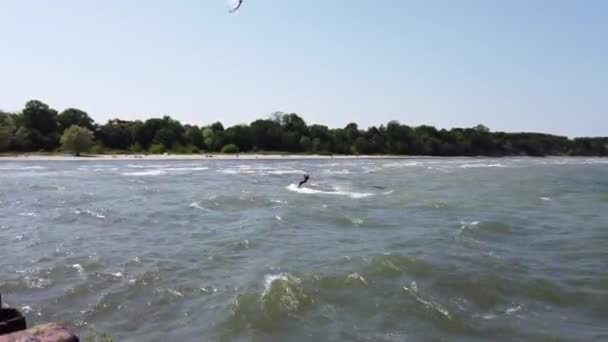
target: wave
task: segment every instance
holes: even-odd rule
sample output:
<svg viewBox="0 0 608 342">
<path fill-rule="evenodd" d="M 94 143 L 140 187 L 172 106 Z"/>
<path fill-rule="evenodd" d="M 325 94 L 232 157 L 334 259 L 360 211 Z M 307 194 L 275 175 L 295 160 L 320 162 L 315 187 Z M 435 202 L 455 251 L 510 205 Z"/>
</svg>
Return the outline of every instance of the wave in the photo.
<svg viewBox="0 0 608 342">
<path fill-rule="evenodd" d="M 83 210 L 77 209 L 76 211 L 75 209 L 75 214 L 79 215 L 82 214 L 88 215 L 99 219 L 105 219 L 106 217 L 106 216 L 94 211 L 88 210 Z"/>
<path fill-rule="evenodd" d="M 0 167 L 0 170 L 13 171 L 33 170 L 44 170 L 48 169 L 47 167 L 39 166 L 6 166 L 4 167 Z"/>
<path fill-rule="evenodd" d="M 169 168 L 166 168 L 162 170 L 171 171 L 202 171 L 207 170 L 210 168 L 208 167 L 173 167 Z"/>
<path fill-rule="evenodd" d="M 130 168 L 165 168 L 171 166 L 167 164 L 128 164 L 127 167 Z"/>
<path fill-rule="evenodd" d="M 218 170 L 216 171 L 222 173 L 227 174 L 255 174 L 256 172 L 256 171 L 243 168 L 238 168 L 240 169 L 224 169 Z"/>
<path fill-rule="evenodd" d="M 381 165 L 384 167 L 394 168 L 403 167 L 411 167 L 418 166 L 421 164 L 418 162 L 397 162 L 393 163 L 388 163 Z"/>
<path fill-rule="evenodd" d="M 275 175 L 292 174 L 305 174 L 305 172 L 301 170 L 271 170 L 266 172 L 269 174 Z"/>
<path fill-rule="evenodd" d="M 122 173 L 122 175 L 127 176 L 160 176 L 166 174 L 166 171 L 162 170 L 145 170 L 147 171 L 135 172 L 130 172 Z"/>
<path fill-rule="evenodd" d="M 284 322 L 289 317 L 293 317 L 314 303 L 312 299 L 304 290 L 301 279 L 286 273 L 270 275 L 264 276 L 264 288 L 260 296 L 252 292 L 237 295 L 232 305 L 232 314 L 228 320 L 224 325 L 227 329 L 227 334 L 233 334 L 248 329 L 253 328 L 265 331 L 273 330 Z"/>
<path fill-rule="evenodd" d="M 352 173 L 349 171 L 351 170 L 343 169 L 341 170 L 324 170 L 322 171 L 326 174 L 329 174 L 344 175 Z"/>
<path fill-rule="evenodd" d="M 418 286 L 416 282 L 412 281 L 409 287 L 403 285 L 403 289 L 407 292 L 419 303 L 429 310 L 436 312 L 442 315 L 446 318 L 450 320 L 452 319 L 450 312 L 440 304 L 430 299 L 425 299 L 420 295 Z"/>
<path fill-rule="evenodd" d="M 498 163 L 494 163 L 496 164 L 464 164 L 459 167 L 461 168 L 503 168 L 508 167 L 508 166 Z"/>
<path fill-rule="evenodd" d="M 200 205 L 199 202 L 194 202 L 189 205 L 189 207 L 198 209 L 204 211 L 209 212 L 213 212 L 213 210 L 211 210 Z"/>
<path fill-rule="evenodd" d="M 365 198 L 374 195 L 371 193 L 362 193 L 342 191 L 337 190 L 333 191 L 324 191 L 311 188 L 307 187 L 298 188 L 298 186 L 293 183 L 286 187 L 287 190 L 303 194 L 332 195 L 345 196 L 356 199 Z"/>
</svg>

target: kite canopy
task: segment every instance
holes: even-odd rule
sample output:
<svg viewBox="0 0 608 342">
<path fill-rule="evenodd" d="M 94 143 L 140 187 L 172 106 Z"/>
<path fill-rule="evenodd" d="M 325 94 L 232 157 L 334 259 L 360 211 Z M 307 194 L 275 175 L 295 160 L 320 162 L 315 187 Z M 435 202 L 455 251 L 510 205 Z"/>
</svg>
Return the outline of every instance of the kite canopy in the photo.
<svg viewBox="0 0 608 342">
<path fill-rule="evenodd" d="M 228 1 L 229 11 L 231 13 L 233 13 L 237 11 L 241 6 L 244 0 L 226 0 Z"/>
</svg>

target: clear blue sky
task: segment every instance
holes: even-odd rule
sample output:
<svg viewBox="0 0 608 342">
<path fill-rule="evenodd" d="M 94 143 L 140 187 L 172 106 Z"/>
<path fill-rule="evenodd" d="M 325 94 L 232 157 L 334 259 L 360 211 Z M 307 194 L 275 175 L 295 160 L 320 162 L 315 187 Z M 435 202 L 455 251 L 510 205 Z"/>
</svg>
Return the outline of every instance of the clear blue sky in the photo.
<svg viewBox="0 0 608 342">
<path fill-rule="evenodd" d="M 297 112 L 307 121 L 341 128 L 353 120 L 365 128 L 395 119 L 410 125 L 429 124 L 444 128 L 484 124 L 495 130 L 548 132 L 572 136 L 608 136 L 608 0 L 516 0 L 404 1 L 372 0 L 246 0 L 239 13 L 228 15 L 225 0 L 0 0 L 0 109 L 20 110 L 28 99 L 39 99 L 60 110 L 73 106 L 86 110 L 99 123 L 111 118 L 140 119 L 168 114 L 186 123 L 205 124 L 220 120 L 226 124 L 246 123 L 275 111 Z"/>
</svg>

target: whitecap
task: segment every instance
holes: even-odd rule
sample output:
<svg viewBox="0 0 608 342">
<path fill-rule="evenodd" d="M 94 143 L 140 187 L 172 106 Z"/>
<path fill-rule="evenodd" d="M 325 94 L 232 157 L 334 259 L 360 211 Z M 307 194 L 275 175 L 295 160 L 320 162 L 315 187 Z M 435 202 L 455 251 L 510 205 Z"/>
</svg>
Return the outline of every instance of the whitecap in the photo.
<svg viewBox="0 0 608 342">
<path fill-rule="evenodd" d="M 356 199 L 368 197 L 374 195 L 370 193 L 362 193 L 342 191 L 326 191 L 318 190 L 306 187 L 298 188 L 298 186 L 293 183 L 286 187 L 286 189 L 291 191 L 303 194 L 309 194 L 330 195 L 334 195 L 347 196 Z"/>
<path fill-rule="evenodd" d="M 240 168 L 238 169 L 225 169 L 217 170 L 217 172 L 218 172 L 226 174 L 253 174 L 257 171 Z"/>
<path fill-rule="evenodd" d="M 327 174 L 331 174 L 344 175 L 352 173 L 350 171 L 346 169 L 341 169 L 343 170 L 323 170 L 323 172 Z"/>
<path fill-rule="evenodd" d="M 523 307 L 519 305 L 517 306 L 512 308 L 508 308 L 505 312 L 507 315 L 511 315 L 521 310 L 522 308 Z"/>
<path fill-rule="evenodd" d="M 211 212 L 213 211 L 202 206 L 197 202 L 196 202 L 189 204 L 189 207 L 198 209 L 204 211 Z"/>
<path fill-rule="evenodd" d="M 28 212 L 30 213 L 20 213 L 19 216 L 33 217 L 37 216 L 37 214 L 33 212 Z"/>
<path fill-rule="evenodd" d="M 364 223 L 363 219 L 357 218 L 349 218 L 350 221 L 355 225 L 362 225 Z"/>
<path fill-rule="evenodd" d="M 176 297 L 182 298 L 185 296 L 182 293 L 176 290 L 172 289 L 167 289 L 167 292 L 172 295 Z"/>
<path fill-rule="evenodd" d="M 271 199 L 270 201 L 274 203 L 283 204 L 288 204 L 288 202 L 286 201 L 281 200 L 277 200 Z"/>
<path fill-rule="evenodd" d="M 136 172 L 132 172 L 122 173 L 122 175 L 129 176 L 159 176 L 167 173 L 163 170 L 145 170 L 147 171 Z"/>
<path fill-rule="evenodd" d="M 33 170 L 45 170 L 48 168 L 41 166 L 21 166 L 23 167 L 17 166 L 7 166 L 5 167 L 0 167 L 0 170 L 13 171 Z"/>
<path fill-rule="evenodd" d="M 361 274 L 357 273 L 352 273 L 347 276 L 345 282 L 347 283 L 351 283 L 355 284 L 358 283 L 367 287 L 369 285 L 367 281 Z"/>
<path fill-rule="evenodd" d="M 262 297 L 266 296 L 272 288 L 272 284 L 276 281 L 291 281 L 297 284 L 301 284 L 301 280 L 286 273 L 279 273 L 281 274 L 271 275 L 267 275 L 265 276 L 264 285 L 264 290 L 262 294 Z"/>
<path fill-rule="evenodd" d="M 268 174 L 276 175 L 291 174 L 303 174 L 306 172 L 299 170 L 270 170 L 272 171 L 267 171 Z"/>
<path fill-rule="evenodd" d="M 543 201 L 551 201 L 552 199 L 548 197 L 539 197 L 539 199 L 541 199 Z"/>
<path fill-rule="evenodd" d="M 85 210 L 83 211 L 78 209 L 74 211 L 76 212 L 75 213 L 79 215 L 82 214 L 86 214 L 100 219 L 104 219 L 107 217 L 99 213 L 89 210 Z"/>
<path fill-rule="evenodd" d="M 128 164 L 127 167 L 132 168 L 164 168 L 169 167 L 172 165 L 166 164 Z"/>
<path fill-rule="evenodd" d="M 390 190 L 382 193 L 384 194 L 382 195 L 390 195 L 394 193 L 394 190 Z"/>
<path fill-rule="evenodd" d="M 202 171 L 207 170 L 210 168 L 208 167 L 174 167 L 170 168 L 166 168 L 163 170 L 172 171 Z"/>
<path fill-rule="evenodd" d="M 397 162 L 395 163 L 388 163 L 381 166 L 385 167 L 389 167 L 391 168 L 398 167 L 411 167 L 420 165 L 420 163 L 418 162 Z"/>
<path fill-rule="evenodd" d="M 82 265 L 78 264 L 74 264 L 73 266 L 72 264 L 72 268 L 76 269 L 78 272 L 78 273 L 82 274 L 84 273 L 84 269 Z"/>
<path fill-rule="evenodd" d="M 504 165 L 499 163 L 495 163 L 497 164 L 464 164 L 459 167 L 464 168 L 499 168 L 508 167 Z"/>
<path fill-rule="evenodd" d="M 28 314 L 33 311 L 32 307 L 27 305 L 25 305 L 21 307 L 20 310 L 23 314 Z"/>
</svg>

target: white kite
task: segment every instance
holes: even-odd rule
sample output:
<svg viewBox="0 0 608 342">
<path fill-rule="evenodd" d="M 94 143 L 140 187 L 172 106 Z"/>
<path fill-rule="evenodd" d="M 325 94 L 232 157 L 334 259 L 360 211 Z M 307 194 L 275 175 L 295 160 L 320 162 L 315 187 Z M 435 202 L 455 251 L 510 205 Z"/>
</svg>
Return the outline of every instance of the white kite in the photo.
<svg viewBox="0 0 608 342">
<path fill-rule="evenodd" d="M 243 3 L 244 0 L 228 0 L 229 10 L 230 13 L 234 13 L 240 8 Z"/>
</svg>

